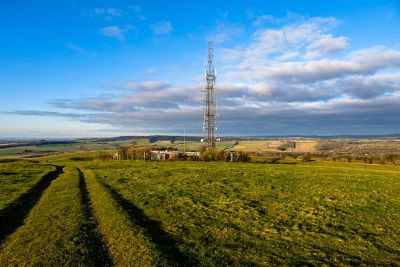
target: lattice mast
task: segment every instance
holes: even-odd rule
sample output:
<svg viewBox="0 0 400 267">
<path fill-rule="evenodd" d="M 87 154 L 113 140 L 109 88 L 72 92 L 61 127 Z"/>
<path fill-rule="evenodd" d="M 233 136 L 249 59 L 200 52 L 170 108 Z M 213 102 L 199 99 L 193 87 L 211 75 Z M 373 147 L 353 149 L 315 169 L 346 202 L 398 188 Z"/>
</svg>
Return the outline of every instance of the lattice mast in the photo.
<svg viewBox="0 0 400 267">
<path fill-rule="evenodd" d="M 206 85 L 204 93 L 204 103 L 205 107 L 204 122 L 204 127 L 203 129 L 205 133 L 204 141 L 206 142 L 207 148 L 212 148 L 216 146 L 216 142 L 217 138 L 216 133 L 217 128 L 216 127 L 216 115 L 217 117 L 216 108 L 215 88 L 216 78 L 216 71 L 213 64 L 213 42 L 208 42 L 208 64 L 205 71 Z"/>
</svg>

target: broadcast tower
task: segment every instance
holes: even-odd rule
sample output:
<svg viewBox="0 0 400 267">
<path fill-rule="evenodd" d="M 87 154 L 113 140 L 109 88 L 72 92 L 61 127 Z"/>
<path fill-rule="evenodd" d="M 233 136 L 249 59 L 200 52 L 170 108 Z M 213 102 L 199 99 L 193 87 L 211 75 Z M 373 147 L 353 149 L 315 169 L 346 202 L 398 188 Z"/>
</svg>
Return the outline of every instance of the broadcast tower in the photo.
<svg viewBox="0 0 400 267">
<path fill-rule="evenodd" d="M 205 108 L 204 121 L 204 125 L 203 130 L 205 133 L 204 141 L 206 144 L 207 148 L 215 148 L 217 139 L 216 134 L 217 129 L 216 124 L 216 115 L 217 117 L 216 108 L 215 86 L 216 80 L 216 71 L 213 64 L 213 42 L 208 42 L 208 64 L 205 71 L 206 85 L 204 92 L 204 102 Z"/>
</svg>

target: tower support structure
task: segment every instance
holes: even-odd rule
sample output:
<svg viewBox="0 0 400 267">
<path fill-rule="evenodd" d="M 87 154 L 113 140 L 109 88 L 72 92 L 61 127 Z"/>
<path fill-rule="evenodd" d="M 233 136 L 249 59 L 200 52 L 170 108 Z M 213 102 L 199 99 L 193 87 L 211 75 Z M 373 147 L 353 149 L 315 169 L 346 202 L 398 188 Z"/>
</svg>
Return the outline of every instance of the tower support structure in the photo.
<svg viewBox="0 0 400 267">
<path fill-rule="evenodd" d="M 206 143 L 207 148 L 213 148 L 216 146 L 217 136 L 217 130 L 216 119 L 217 115 L 216 104 L 215 90 L 216 78 L 216 71 L 214 67 L 213 58 L 213 42 L 208 42 L 208 63 L 205 72 L 206 86 L 204 92 L 204 96 L 203 103 L 205 107 L 204 120 L 204 125 L 203 130 L 205 134 L 204 138 L 204 142 Z"/>
</svg>

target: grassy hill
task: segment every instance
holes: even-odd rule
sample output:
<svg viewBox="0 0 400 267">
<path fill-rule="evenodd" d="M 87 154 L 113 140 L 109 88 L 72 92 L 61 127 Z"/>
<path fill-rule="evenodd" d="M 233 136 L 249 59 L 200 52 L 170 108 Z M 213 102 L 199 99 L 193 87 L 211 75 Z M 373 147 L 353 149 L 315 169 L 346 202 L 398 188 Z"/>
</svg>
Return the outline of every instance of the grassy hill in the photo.
<svg viewBox="0 0 400 267">
<path fill-rule="evenodd" d="M 30 208 L 31 198 L 22 198 L 27 209 L 19 225 L 13 225 L 12 214 L 1 212 L 13 203 L 14 195 L 0 212 L 2 227 L 7 226 L 10 230 L 0 238 L 0 265 L 48 265 L 55 263 L 72 265 L 105 263 L 120 266 L 132 265 L 193 266 L 270 265 L 397 265 L 400 251 L 400 231 L 398 227 L 400 204 L 400 167 L 393 166 L 320 162 L 281 164 L 202 162 L 79 161 L 68 161 L 70 155 L 44 157 L 40 163 L 24 161 L 11 172 L 20 173 L 25 166 L 37 165 L 37 175 L 44 175 L 49 165 L 62 166 L 64 173 L 58 173 L 51 182 L 38 191 L 42 195 Z M 1 183 L 12 183 L 15 179 L 15 174 L 11 174 L 8 163 L 0 163 Z M 32 185 L 21 184 L 21 194 L 31 191 Z M 100 238 L 95 241 L 90 239 L 94 232 Z"/>
</svg>

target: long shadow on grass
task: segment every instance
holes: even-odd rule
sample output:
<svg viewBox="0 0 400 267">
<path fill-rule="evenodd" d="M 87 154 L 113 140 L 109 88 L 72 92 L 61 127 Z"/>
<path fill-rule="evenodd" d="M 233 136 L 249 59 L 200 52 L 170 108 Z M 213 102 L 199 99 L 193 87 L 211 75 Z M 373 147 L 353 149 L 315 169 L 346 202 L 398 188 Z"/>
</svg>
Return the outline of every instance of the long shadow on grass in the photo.
<svg viewBox="0 0 400 267">
<path fill-rule="evenodd" d="M 143 210 L 139 208 L 129 201 L 124 198 L 120 193 L 109 185 L 104 182 L 100 180 L 99 181 L 112 195 L 117 201 L 122 208 L 126 211 L 130 218 L 132 222 L 142 228 L 147 236 L 156 247 L 156 248 L 163 256 L 168 262 L 168 266 L 199 266 L 199 262 L 191 255 L 187 255 L 180 251 L 177 244 L 172 235 L 171 235 L 163 230 L 161 225 L 158 221 L 151 219 L 145 214 Z"/>
<path fill-rule="evenodd" d="M 98 231 L 98 225 L 94 215 L 89 196 L 86 183 L 83 172 L 79 169 L 78 169 L 80 181 L 79 184 L 81 192 L 81 203 L 85 215 L 87 220 L 82 226 L 81 232 L 83 233 L 84 237 L 83 239 L 87 248 L 90 250 L 91 259 L 91 263 L 97 266 L 111 266 L 111 261 L 106 247 L 102 240 L 101 236 Z"/>
<path fill-rule="evenodd" d="M 42 177 L 31 189 L 19 196 L 16 200 L 0 211 L 0 243 L 2 243 L 7 236 L 11 234 L 19 227 L 23 225 L 23 221 L 30 211 L 40 199 L 44 191 L 49 187 L 50 183 L 60 175 L 63 171 L 63 167 L 59 166 L 55 166 L 57 170 L 51 171 Z"/>
</svg>

